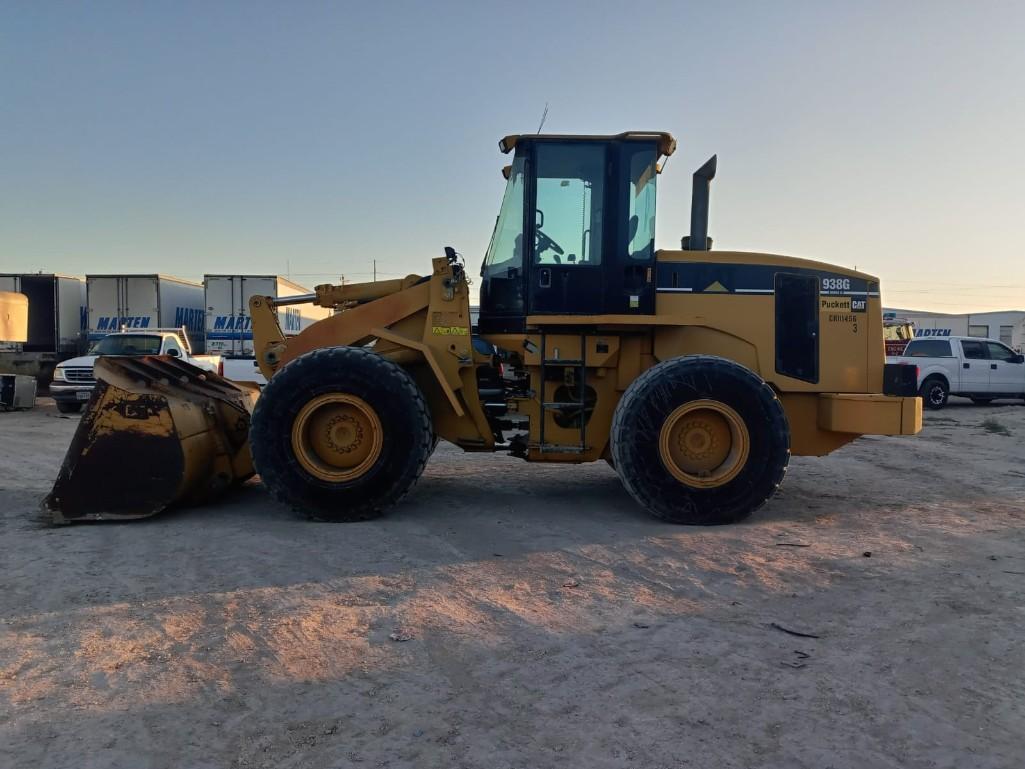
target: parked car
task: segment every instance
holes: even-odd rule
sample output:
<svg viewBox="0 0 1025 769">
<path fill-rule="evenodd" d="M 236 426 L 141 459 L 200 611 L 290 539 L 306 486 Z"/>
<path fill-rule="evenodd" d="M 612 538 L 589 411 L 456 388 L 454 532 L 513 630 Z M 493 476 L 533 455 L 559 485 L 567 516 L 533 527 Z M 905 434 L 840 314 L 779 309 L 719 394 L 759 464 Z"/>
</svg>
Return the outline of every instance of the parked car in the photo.
<svg viewBox="0 0 1025 769">
<path fill-rule="evenodd" d="M 940 409 L 946 405 L 949 395 L 967 396 L 976 404 L 987 404 L 999 398 L 1025 399 L 1025 357 L 997 340 L 972 337 L 951 336 L 940 338 L 918 338 L 910 341 L 901 356 L 887 357 L 887 363 L 917 365 L 919 389 L 925 408 Z"/>
<path fill-rule="evenodd" d="M 98 357 L 106 355 L 131 356 L 154 355 L 167 355 L 178 358 L 206 370 L 222 373 L 220 356 L 194 355 L 185 328 L 172 329 L 126 330 L 109 334 L 96 342 L 89 348 L 87 355 L 69 359 L 58 364 L 54 371 L 53 381 L 50 385 L 50 393 L 61 413 L 76 413 L 80 411 L 84 402 L 88 401 L 96 384 L 93 372 L 93 364 Z"/>
</svg>

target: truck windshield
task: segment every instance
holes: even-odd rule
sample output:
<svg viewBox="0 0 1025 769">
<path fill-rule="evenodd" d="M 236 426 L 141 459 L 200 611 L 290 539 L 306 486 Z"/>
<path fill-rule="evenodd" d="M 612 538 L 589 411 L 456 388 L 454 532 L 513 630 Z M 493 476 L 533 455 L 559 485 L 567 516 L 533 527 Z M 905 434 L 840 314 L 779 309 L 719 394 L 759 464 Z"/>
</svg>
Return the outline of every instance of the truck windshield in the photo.
<svg viewBox="0 0 1025 769">
<path fill-rule="evenodd" d="M 155 355 L 160 353 L 161 337 L 154 335 L 128 334 L 118 334 L 105 337 L 90 348 L 87 354 L 94 355 Z"/>
</svg>

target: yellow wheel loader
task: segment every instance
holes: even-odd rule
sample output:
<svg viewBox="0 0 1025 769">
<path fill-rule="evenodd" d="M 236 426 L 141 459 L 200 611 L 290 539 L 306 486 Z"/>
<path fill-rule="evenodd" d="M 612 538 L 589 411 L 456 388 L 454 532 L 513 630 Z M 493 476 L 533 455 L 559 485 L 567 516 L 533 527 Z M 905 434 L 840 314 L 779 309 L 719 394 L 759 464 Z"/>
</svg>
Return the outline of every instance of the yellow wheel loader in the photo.
<svg viewBox="0 0 1025 769">
<path fill-rule="evenodd" d="M 694 174 L 690 233 L 677 251 L 654 249 L 656 190 L 661 161 L 673 153 L 677 142 L 667 133 L 630 132 L 612 136 L 512 135 L 499 142 L 502 153 L 512 154 L 505 194 L 480 274 L 479 318 L 471 317 L 470 283 L 460 256 L 449 247 L 427 275 L 374 283 L 317 286 L 314 294 L 281 298 L 253 297 L 250 306 L 257 362 L 268 382 L 255 404 L 247 446 L 232 442 L 216 425 L 226 403 L 201 390 L 211 429 L 203 434 L 221 448 L 223 475 L 195 476 L 204 493 L 180 484 L 172 499 L 196 499 L 246 475 L 249 448 L 256 470 L 273 497 L 312 518 L 343 521 L 372 518 L 403 497 L 418 480 L 439 438 L 472 452 L 504 452 L 531 462 L 609 462 L 637 502 L 660 519 L 686 524 L 724 524 L 745 518 L 771 497 L 782 481 L 792 454 L 822 456 L 865 434 L 912 435 L 922 428 L 913 367 L 885 365 L 879 281 L 870 275 L 813 261 L 774 255 L 713 250 L 707 231 L 709 188 L 717 166 L 714 157 Z M 277 307 L 305 302 L 331 308 L 335 313 L 289 338 L 278 325 Z M 139 389 L 159 389 L 172 406 L 181 395 L 173 378 L 140 377 Z M 90 420 L 104 399 L 98 395 L 84 421 Z M 88 441 L 68 452 L 88 452 Z M 83 517 L 106 517 L 96 509 Z"/>
</svg>

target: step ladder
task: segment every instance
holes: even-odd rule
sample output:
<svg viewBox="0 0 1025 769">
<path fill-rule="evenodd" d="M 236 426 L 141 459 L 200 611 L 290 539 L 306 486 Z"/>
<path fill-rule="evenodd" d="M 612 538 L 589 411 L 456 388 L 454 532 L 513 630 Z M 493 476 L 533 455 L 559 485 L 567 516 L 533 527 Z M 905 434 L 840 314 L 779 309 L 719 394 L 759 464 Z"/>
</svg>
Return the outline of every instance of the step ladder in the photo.
<svg viewBox="0 0 1025 769">
<path fill-rule="evenodd" d="M 540 398 L 540 410 L 539 451 L 543 454 L 581 454 L 587 452 L 586 437 L 586 350 L 587 338 L 586 334 L 580 333 L 580 357 L 575 359 L 548 358 L 546 333 L 542 331 L 541 335 L 539 392 Z M 570 408 L 579 408 L 580 420 L 580 439 L 578 444 L 551 444 L 546 442 L 545 431 L 548 411 Z M 576 370 L 576 401 L 545 401 L 545 394 L 547 381 L 546 376 L 547 369 L 553 366 L 563 368 L 570 367 Z"/>
</svg>

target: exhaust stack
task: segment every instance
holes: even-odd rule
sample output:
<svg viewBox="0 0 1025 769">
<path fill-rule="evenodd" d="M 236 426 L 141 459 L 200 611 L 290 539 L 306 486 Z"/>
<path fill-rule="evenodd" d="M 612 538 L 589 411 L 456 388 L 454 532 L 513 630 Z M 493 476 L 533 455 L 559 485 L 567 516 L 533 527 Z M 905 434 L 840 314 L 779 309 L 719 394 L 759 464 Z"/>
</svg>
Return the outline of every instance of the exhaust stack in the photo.
<svg viewBox="0 0 1025 769">
<path fill-rule="evenodd" d="M 714 155 L 693 174 L 691 225 L 690 235 L 683 238 L 681 244 L 683 250 L 697 250 L 706 251 L 711 249 L 712 239 L 707 236 L 708 229 L 710 186 L 712 180 L 715 176 L 718 156 Z"/>
</svg>

